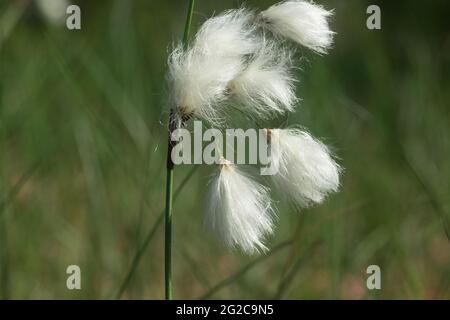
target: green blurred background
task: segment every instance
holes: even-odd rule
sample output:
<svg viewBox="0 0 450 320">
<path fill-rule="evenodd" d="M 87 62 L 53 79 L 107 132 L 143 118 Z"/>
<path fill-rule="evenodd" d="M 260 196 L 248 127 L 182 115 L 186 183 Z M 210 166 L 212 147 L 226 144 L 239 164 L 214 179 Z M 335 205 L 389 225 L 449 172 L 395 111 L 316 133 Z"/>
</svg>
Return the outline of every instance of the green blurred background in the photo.
<svg viewBox="0 0 450 320">
<path fill-rule="evenodd" d="M 352 299 L 450 299 L 449 189 L 450 173 L 450 32 L 448 1 L 337 1 L 320 1 L 327 9 L 336 8 L 331 28 L 337 32 L 334 47 L 326 57 L 299 50 L 298 94 L 302 99 L 295 114 L 273 121 L 272 126 L 300 124 L 332 146 L 345 169 L 341 192 L 330 197 L 323 205 L 298 212 L 286 205 L 274 191 L 279 216 L 276 233 L 269 243 L 275 250 L 267 256 L 249 257 L 224 249 L 202 227 L 202 208 L 205 189 L 212 167 L 177 166 L 175 173 L 175 189 L 186 179 L 174 205 L 174 298 L 299 299 L 325 298 Z M 0 1 L 0 297 L 6 299 L 107 299 L 112 298 L 163 299 L 163 234 L 159 218 L 164 206 L 167 104 L 167 89 L 164 79 L 166 58 L 171 43 L 182 38 L 187 1 L 140 0 L 76 1 L 82 12 L 82 31 L 70 31 L 39 9 L 36 1 Z M 240 5 L 242 1 L 220 0 L 197 0 L 192 32 L 211 15 Z M 382 290 L 366 289 L 366 267 L 372 264 L 380 265 L 382 274 Z M 366 29 L 366 7 L 377 3 L 381 8 L 382 30 Z M 68 290 L 66 268 L 73 264 L 79 265 L 82 273 L 82 290 Z M 264 9 L 276 1 L 246 1 L 248 7 Z"/>
</svg>

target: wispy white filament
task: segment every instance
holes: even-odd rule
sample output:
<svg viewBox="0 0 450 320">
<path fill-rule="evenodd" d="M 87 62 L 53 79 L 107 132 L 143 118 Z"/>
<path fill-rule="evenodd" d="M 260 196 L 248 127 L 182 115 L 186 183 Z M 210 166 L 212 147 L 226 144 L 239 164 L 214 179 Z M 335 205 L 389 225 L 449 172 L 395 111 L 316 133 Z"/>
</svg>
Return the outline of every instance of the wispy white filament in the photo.
<svg viewBox="0 0 450 320">
<path fill-rule="evenodd" d="M 339 181 L 340 167 L 333 159 L 327 147 L 322 143 L 314 138 L 306 132 L 296 129 L 273 129 L 269 131 L 271 135 L 271 139 L 277 139 L 278 143 L 272 145 L 271 153 L 272 161 L 277 161 L 279 164 L 279 170 L 277 174 L 271 176 L 278 189 L 295 203 L 301 207 L 306 207 L 312 204 L 322 202 L 329 193 L 337 191 L 339 187 Z"/>
<path fill-rule="evenodd" d="M 266 33 L 258 31 L 256 25 L 262 26 L 277 35 L 289 38 L 320 53 L 325 53 L 331 44 L 334 33 L 329 29 L 328 20 L 332 13 L 311 2 L 296 0 L 290 0 L 275 5 L 257 15 L 245 9 L 231 10 L 210 19 L 204 23 L 189 46 L 177 45 L 168 58 L 168 79 L 170 86 L 172 111 L 180 118 L 200 117 L 214 124 L 221 122 L 226 101 L 231 95 L 241 108 L 253 115 L 267 119 L 278 113 L 293 111 L 297 99 L 295 95 L 295 80 L 292 75 L 291 54 L 287 48 L 265 39 Z M 267 188 L 252 180 L 240 171 L 230 162 L 222 158 L 218 170 L 210 181 L 204 222 L 206 227 L 217 235 L 222 242 L 229 247 L 242 249 L 246 253 L 251 254 L 266 250 L 263 239 L 273 231 L 273 212 Z M 272 129 L 265 131 L 271 142 L 270 157 L 278 171 L 272 177 L 277 187 L 298 205 L 303 207 L 322 202 L 328 194 L 339 189 L 340 167 L 333 159 L 327 147 L 307 133 L 297 129 Z"/>
<path fill-rule="evenodd" d="M 51 23 L 58 25 L 62 24 L 65 20 L 66 14 L 66 9 L 70 4 L 68 0 L 61 0 L 57 1 L 53 0 L 37 0 L 36 3 L 39 9 L 47 20 Z"/>
<path fill-rule="evenodd" d="M 260 19 L 264 27 L 265 27 L 274 33 L 288 38 L 320 53 L 325 53 L 332 43 L 334 33 L 329 28 L 328 19 L 333 13 L 326 10 L 321 6 L 308 1 L 298 0 L 286 1 L 273 5 L 266 10 L 260 13 Z"/>
<path fill-rule="evenodd" d="M 283 48 L 278 47 L 273 43 L 262 40 L 262 45 L 260 49 L 244 71 L 236 78 L 231 81 L 229 85 L 230 91 L 235 96 L 237 101 L 245 110 L 264 118 L 279 113 L 283 113 L 287 111 L 293 111 L 296 100 L 294 83 L 295 81 L 290 72 L 290 52 Z"/>
<path fill-rule="evenodd" d="M 171 89 L 172 99 L 171 103 L 176 112 L 184 116 L 198 116 L 212 122 L 217 122 L 220 112 L 220 103 L 227 97 L 227 84 L 242 71 L 245 65 L 246 55 L 252 54 L 258 48 L 258 42 L 253 34 L 253 28 L 249 23 L 250 12 L 242 9 L 228 11 L 216 17 L 211 18 L 204 23 L 198 32 L 191 46 L 186 49 L 180 44 L 174 49 L 169 58 L 168 65 L 168 78 Z"/>
<path fill-rule="evenodd" d="M 219 239 L 227 246 L 231 248 L 240 247 L 246 254 L 253 254 L 267 249 L 263 242 L 265 237 L 272 233 L 273 226 L 272 221 L 272 213 L 270 197 L 268 193 L 268 189 L 247 177 L 228 161 L 223 159 L 218 171 L 211 180 L 209 186 L 205 216 L 205 226 L 214 233 L 216 233 Z"/>
</svg>

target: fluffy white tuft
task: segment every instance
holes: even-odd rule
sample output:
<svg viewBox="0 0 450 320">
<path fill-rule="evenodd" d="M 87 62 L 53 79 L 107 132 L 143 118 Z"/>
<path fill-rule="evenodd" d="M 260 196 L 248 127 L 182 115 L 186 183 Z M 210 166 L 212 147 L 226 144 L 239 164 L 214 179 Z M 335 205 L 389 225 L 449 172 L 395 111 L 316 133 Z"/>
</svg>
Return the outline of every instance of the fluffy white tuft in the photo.
<svg viewBox="0 0 450 320">
<path fill-rule="evenodd" d="M 265 237 L 272 233 L 273 228 L 271 200 L 268 193 L 268 189 L 247 177 L 228 161 L 223 158 L 218 171 L 210 181 L 204 222 L 206 228 L 217 234 L 218 238 L 227 246 L 232 248 L 239 247 L 247 254 L 253 254 L 267 249 L 263 242 Z"/>
<path fill-rule="evenodd" d="M 172 99 L 172 106 L 179 115 L 186 116 L 198 116 L 214 123 L 218 120 L 220 112 L 220 103 L 227 98 L 227 84 L 243 70 L 247 55 L 254 53 L 259 43 L 253 35 L 253 28 L 249 20 L 251 13 L 243 9 L 228 11 L 216 17 L 211 18 L 204 23 L 198 32 L 191 46 L 186 49 L 181 45 L 177 46 L 169 56 L 168 65 L 168 80 L 171 87 Z"/>
<path fill-rule="evenodd" d="M 270 129 L 271 140 L 277 139 L 276 142 L 271 144 L 271 154 L 272 160 L 279 164 L 279 172 L 271 176 L 275 184 L 288 198 L 301 207 L 306 207 L 312 204 L 322 202 L 329 193 L 338 191 L 339 183 L 340 167 L 333 159 L 327 147 L 322 143 L 314 138 L 306 132 L 296 129 Z"/>
<path fill-rule="evenodd" d="M 334 32 L 329 29 L 328 18 L 332 15 L 332 11 L 327 11 L 321 6 L 308 1 L 296 0 L 286 1 L 273 5 L 266 10 L 260 13 L 260 20 L 264 26 L 275 34 L 283 36 L 288 38 L 319 53 L 325 53 L 327 49 L 331 46 L 333 39 Z"/>
<path fill-rule="evenodd" d="M 254 18 L 254 14 L 250 11 L 243 8 L 226 11 L 219 15 L 209 19 L 202 25 L 196 35 L 194 46 L 200 51 L 209 55 L 228 57 L 232 57 L 243 58 L 241 56 L 253 54 L 260 46 L 259 41 L 254 32 L 256 28 L 252 22 Z"/>
<path fill-rule="evenodd" d="M 230 90 L 241 106 L 246 110 L 260 117 L 265 117 L 272 116 L 276 113 L 282 113 L 293 110 L 296 101 L 294 79 L 290 72 L 291 62 L 290 51 L 283 48 L 278 47 L 273 43 L 262 40 L 262 45 L 260 49 L 244 71 L 236 78 L 231 81 L 229 85 Z"/>
</svg>

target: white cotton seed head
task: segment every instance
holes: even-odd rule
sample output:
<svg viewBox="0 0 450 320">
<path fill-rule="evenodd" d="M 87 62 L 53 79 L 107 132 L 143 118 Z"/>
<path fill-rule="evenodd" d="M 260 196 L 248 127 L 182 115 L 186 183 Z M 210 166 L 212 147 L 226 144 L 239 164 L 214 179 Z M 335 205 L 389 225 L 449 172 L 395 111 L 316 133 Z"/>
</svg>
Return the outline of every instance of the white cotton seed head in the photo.
<svg viewBox="0 0 450 320">
<path fill-rule="evenodd" d="M 36 3 L 39 9 L 43 15 L 47 20 L 49 22 L 56 25 L 61 25 L 65 22 L 66 16 L 66 9 L 70 4 L 68 0 L 61 0 L 57 1 L 51 0 L 37 0 Z"/>
<path fill-rule="evenodd" d="M 290 39 L 319 53 L 325 53 L 327 49 L 331 46 L 333 39 L 334 32 L 329 29 L 328 18 L 332 15 L 332 11 L 327 11 L 321 6 L 308 1 L 298 0 L 286 1 L 274 5 L 259 14 L 259 20 L 264 27 L 276 34 Z"/>
<path fill-rule="evenodd" d="M 264 243 L 264 239 L 267 235 L 271 234 L 273 229 L 271 201 L 269 196 L 268 189 L 249 178 L 241 172 L 232 164 L 223 158 L 218 171 L 212 178 L 209 184 L 207 203 L 204 222 L 206 228 L 215 233 L 218 237 L 227 247 L 234 248 L 238 247 L 248 254 L 254 254 L 267 249 Z"/>
<path fill-rule="evenodd" d="M 230 90 L 241 107 L 250 113 L 258 116 L 264 118 L 271 116 L 277 113 L 283 113 L 288 111 L 292 111 L 297 100 L 295 94 L 295 80 L 290 73 L 291 63 L 290 51 L 275 45 L 274 43 L 263 40 L 260 50 L 255 55 L 244 71 L 236 78 L 231 81 L 229 85 Z"/>
<path fill-rule="evenodd" d="M 324 144 L 314 138 L 306 132 L 296 129 L 272 129 L 270 131 L 272 140 L 277 138 L 277 143 L 271 144 L 271 158 L 279 164 L 279 169 L 277 173 L 271 177 L 279 190 L 295 203 L 301 207 L 306 207 L 312 204 L 322 202 L 329 193 L 338 191 L 339 185 L 339 177 L 341 169 L 337 163 L 335 162 L 328 149 Z"/>
<path fill-rule="evenodd" d="M 197 116 L 216 124 L 219 120 L 221 103 L 227 98 L 227 84 L 243 70 L 247 55 L 254 53 L 258 45 L 258 41 L 253 34 L 253 27 L 249 23 L 250 12 L 242 9 L 228 11 L 208 20 L 202 25 L 191 45 L 185 49 L 182 45 L 178 45 L 170 55 L 168 62 L 168 79 L 172 96 L 171 104 L 177 113 L 183 116 Z"/>
<path fill-rule="evenodd" d="M 254 15 L 252 11 L 243 8 L 239 9 L 228 10 L 217 16 L 208 19 L 201 27 L 197 33 L 194 42 L 195 48 L 200 51 L 209 55 L 229 57 L 235 57 L 242 58 L 242 56 L 253 54 L 259 47 L 259 41 L 254 32 L 256 28 L 252 22 Z"/>
</svg>

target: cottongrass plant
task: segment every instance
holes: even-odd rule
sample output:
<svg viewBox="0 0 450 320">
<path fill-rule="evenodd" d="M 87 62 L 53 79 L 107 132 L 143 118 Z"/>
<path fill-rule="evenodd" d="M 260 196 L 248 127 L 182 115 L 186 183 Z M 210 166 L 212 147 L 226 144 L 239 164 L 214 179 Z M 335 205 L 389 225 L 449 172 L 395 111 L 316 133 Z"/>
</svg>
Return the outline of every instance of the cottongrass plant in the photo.
<svg viewBox="0 0 450 320">
<path fill-rule="evenodd" d="M 256 118 L 269 119 L 276 115 L 293 111 L 296 103 L 293 55 L 287 40 L 292 40 L 323 55 L 331 45 L 334 32 L 329 29 L 328 20 L 332 13 L 312 2 L 302 1 L 284 1 L 259 13 L 245 8 L 229 10 L 204 22 L 191 43 L 186 44 L 195 0 L 190 1 L 183 43 L 175 46 L 168 59 L 168 71 L 167 76 L 171 97 L 171 111 L 169 119 L 169 130 L 165 226 L 165 271 L 166 299 L 172 299 L 171 276 L 171 251 L 173 163 L 170 155 L 174 145 L 170 138 L 172 132 L 192 118 L 202 119 L 214 126 L 222 126 L 228 118 L 230 107 L 237 107 Z M 221 157 L 218 162 L 218 169 L 209 182 L 204 221 L 205 227 L 217 235 L 226 246 L 232 249 L 239 248 L 248 255 L 266 251 L 265 239 L 273 232 L 274 213 L 268 187 L 261 185 L 228 160 Z M 272 176 L 273 183 L 285 194 L 288 199 L 301 208 L 322 202 L 328 194 L 338 190 L 340 169 L 327 147 L 305 131 L 297 129 L 266 129 L 271 161 L 279 167 L 278 173 Z"/>
</svg>

